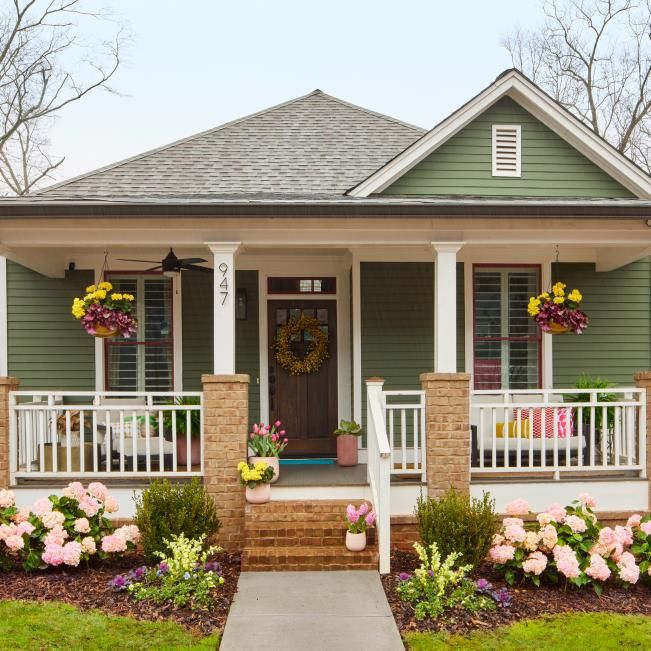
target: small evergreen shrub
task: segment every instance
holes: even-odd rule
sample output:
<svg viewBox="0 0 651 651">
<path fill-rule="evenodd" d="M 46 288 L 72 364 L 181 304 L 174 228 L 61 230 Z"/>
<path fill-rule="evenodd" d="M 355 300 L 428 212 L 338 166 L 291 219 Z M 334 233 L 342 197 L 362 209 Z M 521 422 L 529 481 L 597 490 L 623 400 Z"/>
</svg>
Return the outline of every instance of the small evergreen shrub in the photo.
<svg viewBox="0 0 651 651">
<path fill-rule="evenodd" d="M 188 483 L 173 484 L 166 480 L 152 482 L 148 488 L 143 490 L 140 497 L 134 497 L 136 508 L 135 520 L 141 532 L 141 542 L 145 555 L 152 560 L 156 559 L 157 553 L 165 551 L 167 547 L 165 540 L 170 540 L 182 534 L 188 539 L 209 538 L 218 531 L 220 525 L 213 500 L 208 494 L 198 478 L 194 478 Z"/>
<path fill-rule="evenodd" d="M 495 503 L 488 493 L 483 493 L 482 498 L 473 498 L 466 494 L 460 493 L 451 487 L 444 495 L 437 499 L 419 497 L 415 511 L 418 521 L 419 534 L 422 542 L 428 547 L 435 543 L 443 559 L 452 554 L 457 554 L 460 563 L 477 567 L 485 558 L 491 546 L 492 539 L 497 530 L 498 524 L 495 512 Z"/>
</svg>

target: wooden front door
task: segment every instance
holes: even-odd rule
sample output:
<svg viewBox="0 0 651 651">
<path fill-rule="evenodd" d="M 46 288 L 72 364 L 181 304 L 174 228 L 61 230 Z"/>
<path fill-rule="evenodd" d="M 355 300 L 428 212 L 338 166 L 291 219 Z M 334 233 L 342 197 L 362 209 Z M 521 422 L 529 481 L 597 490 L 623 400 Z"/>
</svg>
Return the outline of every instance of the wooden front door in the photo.
<svg viewBox="0 0 651 651">
<path fill-rule="evenodd" d="M 270 300 L 268 304 L 269 395 L 270 421 L 281 420 L 290 440 L 283 456 L 335 456 L 336 442 L 332 434 L 338 423 L 337 390 L 336 300 Z M 275 341 L 279 328 L 290 320 L 299 318 L 301 314 L 317 318 L 328 337 L 329 355 L 317 372 L 300 375 L 292 375 L 275 362 Z M 292 350 L 300 359 L 307 354 L 311 335 L 302 332 L 292 343 Z"/>
</svg>

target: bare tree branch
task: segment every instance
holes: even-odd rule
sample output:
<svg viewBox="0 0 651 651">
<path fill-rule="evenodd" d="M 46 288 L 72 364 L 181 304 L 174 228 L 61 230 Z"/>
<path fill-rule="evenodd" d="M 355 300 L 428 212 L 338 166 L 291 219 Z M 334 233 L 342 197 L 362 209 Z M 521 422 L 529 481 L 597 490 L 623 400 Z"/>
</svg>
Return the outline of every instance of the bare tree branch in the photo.
<svg viewBox="0 0 651 651">
<path fill-rule="evenodd" d="M 513 65 L 521 70 L 597 133 L 644 168 L 650 171 L 651 96 L 651 0 L 541 0 L 544 23 L 538 30 L 530 32 L 518 30 L 502 38 L 502 44 L 511 55 Z"/>
<path fill-rule="evenodd" d="M 0 191 L 24 194 L 36 188 L 38 183 L 48 178 L 64 159 L 50 158 L 48 152 L 49 142 L 45 134 L 53 119 L 62 109 L 99 89 L 115 92 L 109 84 L 121 64 L 121 53 L 125 40 L 122 29 L 112 19 L 110 15 L 94 6 L 94 0 L 13 0 L 11 7 L 0 11 Z M 87 41 L 83 35 L 108 29 L 111 36 Z"/>
</svg>

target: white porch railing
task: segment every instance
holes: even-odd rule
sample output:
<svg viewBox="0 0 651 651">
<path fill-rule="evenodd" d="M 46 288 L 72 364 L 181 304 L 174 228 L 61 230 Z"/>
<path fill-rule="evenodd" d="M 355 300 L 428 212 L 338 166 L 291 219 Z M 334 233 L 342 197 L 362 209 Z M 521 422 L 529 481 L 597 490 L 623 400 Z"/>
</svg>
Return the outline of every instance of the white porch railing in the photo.
<svg viewBox="0 0 651 651">
<path fill-rule="evenodd" d="M 410 475 L 420 475 L 422 482 L 426 481 L 426 466 L 425 395 L 424 391 L 383 391 L 386 416 L 386 424 L 392 455 L 391 474 Z"/>
<path fill-rule="evenodd" d="M 552 472 L 555 479 L 560 479 L 562 473 L 612 474 L 616 471 L 631 471 L 642 477 L 646 477 L 646 394 L 644 390 L 633 388 L 608 388 L 604 389 L 562 389 L 497 391 L 487 390 L 473 391 L 471 395 L 471 422 L 473 426 L 471 458 L 471 469 L 473 473 L 503 474 Z M 571 401 L 578 394 L 589 395 L 589 402 Z"/>
<path fill-rule="evenodd" d="M 368 451 L 367 470 L 367 478 L 371 489 L 373 505 L 377 516 L 376 528 L 378 537 L 379 559 L 379 570 L 382 575 L 390 572 L 390 503 L 391 449 L 387 435 L 385 422 L 385 405 L 381 382 L 367 381 L 367 447 Z"/>
<path fill-rule="evenodd" d="M 199 476 L 203 475 L 203 415 L 202 394 L 198 392 L 171 393 L 167 392 L 41 392 L 18 391 L 10 393 L 10 476 L 12 484 L 18 479 L 30 478 L 175 477 Z M 199 404 L 175 404 L 176 398 L 196 398 Z M 200 459 L 193 463 L 193 446 L 200 449 Z"/>
</svg>

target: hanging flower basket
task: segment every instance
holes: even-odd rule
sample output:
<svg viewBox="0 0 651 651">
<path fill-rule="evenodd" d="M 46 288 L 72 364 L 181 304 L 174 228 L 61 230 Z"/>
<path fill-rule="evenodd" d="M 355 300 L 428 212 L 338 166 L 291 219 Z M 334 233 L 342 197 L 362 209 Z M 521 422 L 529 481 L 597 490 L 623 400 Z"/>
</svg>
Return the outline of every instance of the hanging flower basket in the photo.
<svg viewBox="0 0 651 651">
<path fill-rule="evenodd" d="M 87 294 L 83 298 L 75 298 L 72 307 L 72 315 L 79 320 L 88 334 L 101 338 L 107 338 L 119 335 L 126 338 L 131 336 L 136 332 L 137 322 L 131 314 L 135 298 L 132 294 L 112 292 L 113 286 L 108 282 L 102 282 L 97 285 L 92 285 L 86 288 Z"/>
<path fill-rule="evenodd" d="M 536 321 L 542 331 L 555 335 L 571 332 L 580 334 L 588 327 L 589 318 L 579 307 L 583 297 L 579 289 L 573 289 L 569 294 L 565 293 L 566 284 L 558 282 L 553 285 L 551 293 L 544 292 L 537 296 L 529 298 L 528 311 L 529 315 Z"/>
</svg>

